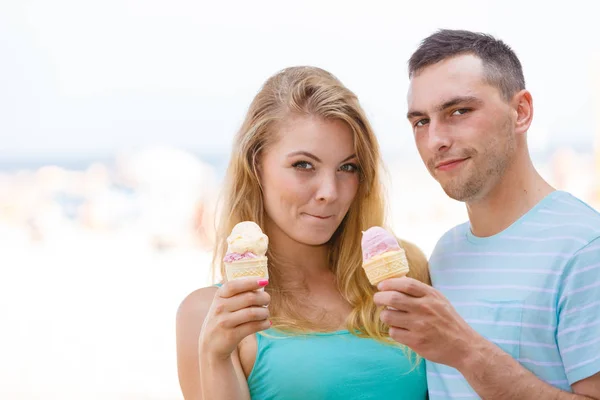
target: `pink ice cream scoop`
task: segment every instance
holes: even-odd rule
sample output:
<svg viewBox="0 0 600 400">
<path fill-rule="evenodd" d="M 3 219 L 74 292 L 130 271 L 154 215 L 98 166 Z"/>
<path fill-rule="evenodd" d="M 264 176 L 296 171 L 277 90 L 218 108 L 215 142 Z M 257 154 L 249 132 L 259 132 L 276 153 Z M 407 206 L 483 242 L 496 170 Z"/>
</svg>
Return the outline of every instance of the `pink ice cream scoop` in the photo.
<svg viewBox="0 0 600 400">
<path fill-rule="evenodd" d="M 252 259 L 257 258 L 257 255 L 251 252 L 247 251 L 243 253 L 234 253 L 236 252 L 228 253 L 226 254 L 223 260 L 224 262 L 229 263 L 242 260 Z"/>
<path fill-rule="evenodd" d="M 397 239 L 386 230 L 378 226 L 374 226 L 363 232 L 363 236 L 361 241 L 361 245 L 363 254 L 363 261 L 366 261 L 375 256 L 390 251 L 401 250 L 401 248 L 397 241 Z"/>
</svg>

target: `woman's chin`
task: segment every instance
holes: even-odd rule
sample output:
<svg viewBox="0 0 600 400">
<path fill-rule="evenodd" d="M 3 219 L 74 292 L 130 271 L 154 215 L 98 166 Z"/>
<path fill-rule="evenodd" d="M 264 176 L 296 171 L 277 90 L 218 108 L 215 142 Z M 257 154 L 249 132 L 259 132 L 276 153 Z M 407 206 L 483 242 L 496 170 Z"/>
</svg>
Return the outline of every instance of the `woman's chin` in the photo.
<svg viewBox="0 0 600 400">
<path fill-rule="evenodd" d="M 321 234 L 313 232 L 308 232 L 305 234 L 299 235 L 294 238 L 297 242 L 307 245 L 312 246 L 321 246 L 327 244 L 330 240 L 334 233 L 326 233 L 328 234 L 323 233 Z"/>
</svg>

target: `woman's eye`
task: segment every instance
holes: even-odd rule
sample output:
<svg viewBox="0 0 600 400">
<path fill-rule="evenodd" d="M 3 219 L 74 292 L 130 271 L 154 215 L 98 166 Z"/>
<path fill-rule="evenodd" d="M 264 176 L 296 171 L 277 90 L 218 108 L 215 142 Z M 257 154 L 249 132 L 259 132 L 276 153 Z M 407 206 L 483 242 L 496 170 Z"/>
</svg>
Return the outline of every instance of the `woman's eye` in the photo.
<svg viewBox="0 0 600 400">
<path fill-rule="evenodd" d="M 356 172 L 358 171 L 358 167 L 356 164 L 348 163 L 350 164 L 345 164 L 340 167 L 341 170 L 345 172 Z"/>
<path fill-rule="evenodd" d="M 295 162 L 292 166 L 297 169 L 304 170 L 309 170 L 313 169 L 313 167 L 311 163 L 304 161 L 297 161 L 299 162 Z"/>
</svg>

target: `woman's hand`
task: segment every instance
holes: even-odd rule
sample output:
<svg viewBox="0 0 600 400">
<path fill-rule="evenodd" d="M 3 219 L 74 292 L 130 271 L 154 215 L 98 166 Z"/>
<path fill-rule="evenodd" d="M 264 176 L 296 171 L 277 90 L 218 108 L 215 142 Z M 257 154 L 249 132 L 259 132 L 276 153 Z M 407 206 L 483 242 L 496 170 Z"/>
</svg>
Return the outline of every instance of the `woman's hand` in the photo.
<svg viewBox="0 0 600 400">
<path fill-rule="evenodd" d="M 257 332 L 268 329 L 271 325 L 269 319 L 269 312 L 267 307 L 270 301 L 270 295 L 264 291 L 257 290 L 269 284 L 267 279 L 243 278 L 224 283 L 217 291 L 204 322 L 199 339 L 199 357 L 208 357 L 212 359 L 228 359 L 241 341 L 246 337 Z"/>
</svg>

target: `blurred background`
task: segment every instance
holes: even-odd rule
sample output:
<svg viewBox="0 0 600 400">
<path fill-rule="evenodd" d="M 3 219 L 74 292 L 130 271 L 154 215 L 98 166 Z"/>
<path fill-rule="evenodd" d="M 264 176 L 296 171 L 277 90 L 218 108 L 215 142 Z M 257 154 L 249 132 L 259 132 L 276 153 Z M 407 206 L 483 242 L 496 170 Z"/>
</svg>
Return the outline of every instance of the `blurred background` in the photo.
<svg viewBox="0 0 600 400">
<path fill-rule="evenodd" d="M 430 253 L 438 237 L 455 224 L 467 220 L 464 206 L 447 198 L 420 163 L 406 119 L 407 61 L 421 39 L 440 28 L 460 28 L 492 33 L 511 45 L 522 61 L 528 88 L 533 94 L 536 115 L 528 137 L 536 166 L 551 183 L 600 209 L 600 31 L 597 14 L 583 1 L 533 3 L 520 1 L 438 1 L 402 2 L 333 0 L 294 2 L 271 1 L 133 0 L 0 0 L 0 399 L 181 399 L 176 375 L 174 322 L 177 306 L 189 292 L 210 283 L 209 267 L 215 202 L 228 160 L 231 141 L 254 95 L 269 76 L 288 65 L 315 65 L 331 71 L 359 96 L 381 142 L 390 177 L 389 192 L 393 225 L 398 234 Z"/>
</svg>

